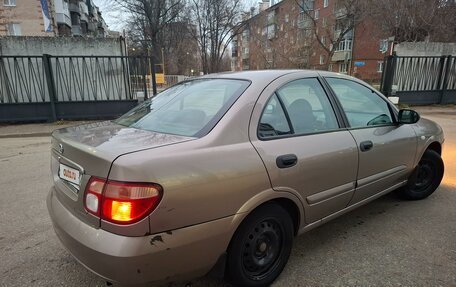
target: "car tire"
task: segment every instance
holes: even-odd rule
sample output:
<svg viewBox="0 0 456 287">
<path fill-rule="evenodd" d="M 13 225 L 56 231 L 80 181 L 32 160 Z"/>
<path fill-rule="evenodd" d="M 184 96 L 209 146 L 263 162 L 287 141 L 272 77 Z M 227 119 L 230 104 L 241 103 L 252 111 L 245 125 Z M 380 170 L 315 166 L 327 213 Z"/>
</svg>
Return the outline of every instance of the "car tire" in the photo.
<svg viewBox="0 0 456 287">
<path fill-rule="evenodd" d="M 416 168 L 409 178 L 407 185 L 401 189 L 399 193 L 402 198 L 409 200 L 420 200 L 428 197 L 437 189 L 440 184 L 443 177 L 444 171 L 444 164 L 442 159 L 440 155 L 436 152 L 432 150 L 426 150 Z"/>
<path fill-rule="evenodd" d="M 294 233 L 293 222 L 288 212 L 280 206 L 276 204 L 266 204 L 253 211 L 242 223 L 233 237 L 228 250 L 226 270 L 226 279 L 235 286 L 244 286 L 248 287 L 253 286 L 269 286 L 280 274 L 288 261 L 292 248 Z"/>
</svg>

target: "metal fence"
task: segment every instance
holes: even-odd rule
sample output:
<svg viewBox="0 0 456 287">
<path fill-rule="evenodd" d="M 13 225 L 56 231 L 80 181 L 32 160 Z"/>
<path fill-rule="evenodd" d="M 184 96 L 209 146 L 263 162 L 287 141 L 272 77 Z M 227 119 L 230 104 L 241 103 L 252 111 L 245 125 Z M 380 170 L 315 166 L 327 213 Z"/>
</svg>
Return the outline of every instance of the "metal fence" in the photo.
<svg viewBox="0 0 456 287">
<path fill-rule="evenodd" d="M 384 71 L 382 77 L 381 91 L 388 96 L 398 96 L 401 103 L 410 104 L 439 104 L 456 103 L 456 57 L 452 56 L 432 57 L 417 56 L 413 57 L 408 57 L 390 56 L 385 59 Z"/>
<path fill-rule="evenodd" d="M 40 56 L 0 56 L 0 122 L 11 121 L 30 121 L 43 120 L 105 118 L 117 116 L 136 106 L 138 94 L 146 98 L 152 95 L 156 89 L 154 85 L 154 65 L 150 57 L 130 56 L 59 56 L 44 55 Z"/>
</svg>

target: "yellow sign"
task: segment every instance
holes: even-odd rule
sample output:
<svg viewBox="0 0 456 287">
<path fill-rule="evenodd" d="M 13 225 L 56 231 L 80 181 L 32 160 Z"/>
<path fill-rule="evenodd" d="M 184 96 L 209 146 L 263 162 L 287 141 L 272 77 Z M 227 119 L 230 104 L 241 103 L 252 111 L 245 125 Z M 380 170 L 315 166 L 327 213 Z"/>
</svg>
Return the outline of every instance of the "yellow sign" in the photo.
<svg viewBox="0 0 456 287">
<path fill-rule="evenodd" d="M 156 83 L 159 84 L 166 84 L 165 80 L 164 69 L 164 65 L 162 64 L 157 64 L 155 65 L 155 69 Z"/>
<path fill-rule="evenodd" d="M 156 79 L 156 83 L 159 84 L 165 84 L 165 78 L 163 73 L 156 73 L 155 75 Z"/>
</svg>

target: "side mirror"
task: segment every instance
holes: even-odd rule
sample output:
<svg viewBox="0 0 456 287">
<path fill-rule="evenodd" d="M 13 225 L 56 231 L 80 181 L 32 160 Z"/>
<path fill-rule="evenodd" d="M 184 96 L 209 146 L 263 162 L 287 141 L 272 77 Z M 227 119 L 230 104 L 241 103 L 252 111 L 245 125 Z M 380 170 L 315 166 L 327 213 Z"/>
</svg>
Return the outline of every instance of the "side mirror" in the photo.
<svg viewBox="0 0 456 287">
<path fill-rule="evenodd" d="M 399 111 L 398 118 L 398 122 L 401 124 L 413 124 L 419 121 L 420 120 L 420 116 L 416 111 L 408 109 L 403 109 Z"/>
</svg>

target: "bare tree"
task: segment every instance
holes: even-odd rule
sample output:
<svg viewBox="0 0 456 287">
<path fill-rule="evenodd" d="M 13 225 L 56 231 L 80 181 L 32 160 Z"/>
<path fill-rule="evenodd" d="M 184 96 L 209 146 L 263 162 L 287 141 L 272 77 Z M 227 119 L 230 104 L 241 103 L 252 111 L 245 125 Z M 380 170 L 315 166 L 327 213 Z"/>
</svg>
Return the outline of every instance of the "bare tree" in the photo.
<svg viewBox="0 0 456 287">
<path fill-rule="evenodd" d="M 160 58 L 162 43 L 163 32 L 169 24 L 178 20 L 185 6 L 185 0 L 110 0 L 111 3 L 128 14 L 128 27 L 133 41 L 140 43 L 145 50 L 151 49 L 152 53 L 156 61 Z"/>
<path fill-rule="evenodd" d="M 305 36 L 302 29 L 296 25 L 295 19 L 291 20 L 289 13 L 285 18 L 282 14 L 280 19 L 275 10 L 271 11 L 258 15 L 251 25 L 255 26 L 250 33 L 254 44 L 253 51 L 256 55 L 263 59 L 262 66 L 259 65 L 258 68 L 274 69 L 275 68 L 309 68 L 309 58 L 312 48 L 309 40 Z M 264 30 L 258 34 L 258 27 L 263 27 L 265 22 L 269 24 L 266 27 L 259 30 Z M 257 48 L 255 43 L 259 43 Z M 288 39 L 284 41 L 281 39 Z"/>
<path fill-rule="evenodd" d="M 456 0 L 403 0 L 399 1 L 393 0 L 370 0 L 370 5 L 372 8 L 371 13 L 373 18 L 386 33 L 395 37 L 395 42 L 441 41 L 446 42 L 452 42 L 456 41 Z"/>
<path fill-rule="evenodd" d="M 220 71 L 225 53 L 231 41 L 240 31 L 241 24 L 239 22 L 242 10 L 242 0 L 190 0 L 190 9 L 189 22 L 194 24 L 196 28 L 193 34 L 198 43 L 200 52 L 202 68 L 204 73 L 211 73 Z"/>
<path fill-rule="evenodd" d="M 369 6 L 366 0 L 336 0 L 334 17 L 329 17 L 323 20 L 321 25 L 317 24 L 318 16 L 314 13 L 318 13 L 314 8 L 314 0 L 295 0 L 301 11 L 299 18 L 298 25 L 303 31 L 303 38 L 313 41 L 327 53 L 327 60 L 324 65 L 324 69 L 328 68 L 330 60 L 338 49 L 340 44 L 353 33 L 355 26 L 364 21 L 367 15 L 369 15 Z"/>
</svg>

